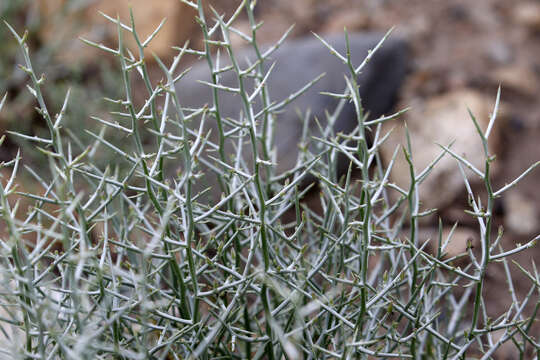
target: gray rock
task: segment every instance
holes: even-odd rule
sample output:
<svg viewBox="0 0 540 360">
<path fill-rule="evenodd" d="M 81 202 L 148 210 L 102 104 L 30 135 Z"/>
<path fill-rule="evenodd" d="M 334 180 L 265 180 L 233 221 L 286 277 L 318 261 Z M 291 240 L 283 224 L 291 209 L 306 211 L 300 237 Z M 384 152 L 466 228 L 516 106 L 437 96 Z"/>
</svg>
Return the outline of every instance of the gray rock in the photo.
<svg viewBox="0 0 540 360">
<path fill-rule="evenodd" d="M 275 61 L 275 66 L 267 81 L 267 87 L 271 101 L 282 101 L 321 74 L 325 73 L 324 77 L 300 97 L 286 106 L 276 117 L 275 136 L 274 143 L 277 150 L 276 163 L 276 173 L 281 173 L 294 167 L 297 161 L 303 124 L 300 114 L 304 114 L 309 109 L 312 114 L 308 125 L 311 135 L 320 135 L 315 117 L 323 126 L 327 125 L 325 111 L 333 112 L 338 103 L 337 99 L 319 93 L 324 92 L 341 93 L 345 88 L 344 76 L 348 73 L 346 66 L 336 58 L 315 36 L 284 42 L 271 56 L 267 62 L 266 69 Z M 359 77 L 360 92 L 365 110 L 369 112 L 372 119 L 390 111 L 406 72 L 408 56 L 406 43 L 402 40 L 389 38 L 377 52 Z M 211 82 L 207 61 L 201 60 L 199 64 L 194 65 L 187 75 L 176 84 L 182 106 L 194 108 L 208 104 L 212 106 L 212 90 L 208 85 L 200 83 L 199 80 Z M 359 65 L 382 37 L 382 34 L 372 33 L 350 34 L 351 55 L 355 65 Z M 243 107 L 240 96 L 219 89 L 219 106 L 222 117 L 238 120 L 244 118 L 241 114 Z M 346 104 L 334 126 L 333 131 L 347 133 L 353 130 L 357 124 L 353 104 Z M 340 54 L 345 54 L 345 36 L 343 34 L 325 38 Z M 229 87 L 238 87 L 236 75 L 229 71 L 220 75 L 220 84 Z M 218 143 L 218 134 L 216 120 L 211 116 L 207 121 L 207 129 L 212 131 L 209 141 Z M 240 60 L 242 68 L 246 67 L 247 59 L 254 59 L 253 50 L 236 51 L 236 58 Z M 237 138 L 231 136 L 225 147 L 227 154 L 233 154 Z M 204 173 L 208 186 L 213 186 L 215 176 Z M 248 92 L 252 93 L 255 86 L 253 81 L 246 81 Z M 338 166 L 342 171 L 347 168 L 348 162 L 341 162 Z M 227 63 L 226 56 L 221 56 L 221 68 Z M 261 109 L 260 101 L 254 105 L 255 113 Z M 248 154 L 245 158 L 248 164 L 253 163 Z M 251 153 L 250 147 L 246 146 L 244 153 Z M 218 152 L 213 152 L 210 156 L 219 157 Z M 193 129 L 197 128 L 199 124 L 193 123 Z M 226 126 L 225 131 L 230 130 L 232 126 Z M 262 120 L 256 119 L 259 127 Z"/>
</svg>

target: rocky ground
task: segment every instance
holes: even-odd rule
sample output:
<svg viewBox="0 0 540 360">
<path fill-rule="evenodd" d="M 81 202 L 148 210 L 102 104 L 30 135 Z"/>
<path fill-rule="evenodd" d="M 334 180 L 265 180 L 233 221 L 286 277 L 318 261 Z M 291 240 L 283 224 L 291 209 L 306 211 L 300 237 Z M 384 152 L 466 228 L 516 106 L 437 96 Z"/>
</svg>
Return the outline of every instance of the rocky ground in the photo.
<svg viewBox="0 0 540 360">
<path fill-rule="evenodd" d="M 441 151 L 433 142 L 448 143 L 455 139 L 454 149 L 457 153 L 464 154 L 476 165 L 483 166 L 481 146 L 467 112 L 467 106 L 482 125 L 487 125 L 494 105 L 498 86 L 502 86 L 499 118 L 490 140 L 491 152 L 496 155 L 495 184 L 497 188 L 512 180 L 531 164 L 540 159 L 540 104 L 537 100 L 540 87 L 540 3 L 536 1 L 483 0 L 479 1 L 455 0 L 440 1 L 314 0 L 259 0 L 258 16 L 264 23 L 259 36 L 260 41 L 276 41 L 291 23 L 296 25 L 291 37 L 306 35 L 313 31 L 323 35 L 342 31 L 345 26 L 350 31 L 378 30 L 383 32 L 394 26 L 393 36 L 406 38 L 411 47 L 411 70 L 400 93 L 400 107 L 410 106 L 411 110 L 404 117 L 414 140 L 415 157 L 419 170 Z M 455 161 L 449 159 L 442 162 L 430 182 L 423 185 L 423 207 L 437 207 L 447 231 L 457 220 L 460 224 L 451 252 L 462 253 L 469 238 L 476 243 L 475 220 L 462 211 L 467 205 L 467 198 Z M 535 170 L 519 186 L 502 197 L 497 208 L 497 225 L 504 226 L 506 234 L 502 244 L 507 249 L 531 239 L 540 232 L 540 170 Z M 143 0 L 133 2 L 139 31 L 146 35 L 166 15 L 168 21 L 151 50 L 163 57 L 171 56 L 169 45 L 182 45 L 188 38 L 194 46 L 201 43 L 197 26 L 192 20 L 193 12 L 178 1 L 162 1 L 163 6 L 156 7 Z M 70 17 L 70 21 L 83 24 L 79 29 L 81 35 L 107 42 L 116 36 L 115 30 L 104 26 L 104 21 L 95 15 L 98 8 L 113 16 L 118 12 L 127 20 L 127 8 L 124 2 L 97 1 L 93 6 Z M 494 314 L 508 304 L 507 290 L 502 267 L 491 266 L 485 292 L 496 294 L 487 309 Z M 65 42 L 70 49 L 57 58 L 67 63 L 80 62 L 92 72 L 96 51 L 83 46 L 78 42 Z M 512 257 L 529 269 L 532 261 L 540 255 L 539 247 Z M 45 21 L 42 42 L 58 36 L 59 22 Z M 215 0 L 211 3 L 221 12 L 229 12 L 238 1 Z M 515 286 L 519 298 L 528 290 L 529 281 L 518 281 L 522 278 L 516 271 Z M 45 19 L 53 17 L 55 6 L 39 8 Z M 400 171 L 404 166 L 398 160 L 394 182 L 404 182 Z M 247 28 L 247 20 L 240 18 L 238 28 Z M 436 218 L 424 225 L 428 228 L 435 225 Z M 475 182 L 474 186 L 480 190 L 483 184 Z M 398 140 L 394 136 L 389 142 L 395 144 Z M 62 4 L 61 0 L 48 2 Z M 509 349 L 508 358 L 513 357 Z"/>
</svg>

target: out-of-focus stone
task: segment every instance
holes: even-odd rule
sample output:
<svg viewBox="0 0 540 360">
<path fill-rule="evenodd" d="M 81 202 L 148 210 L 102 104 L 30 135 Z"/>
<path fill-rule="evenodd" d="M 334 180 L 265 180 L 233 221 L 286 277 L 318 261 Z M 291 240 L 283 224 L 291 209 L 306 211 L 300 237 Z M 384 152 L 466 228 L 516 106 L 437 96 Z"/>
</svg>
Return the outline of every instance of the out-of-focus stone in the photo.
<svg viewBox="0 0 540 360">
<path fill-rule="evenodd" d="M 171 46 L 176 45 L 181 46 L 185 40 L 189 39 L 194 31 L 198 29 L 194 17 L 196 13 L 193 9 L 179 1 L 161 1 L 157 7 L 154 2 L 143 0 L 119 1 L 113 1 L 101 0 L 90 9 L 90 14 L 94 16 L 91 23 L 98 24 L 106 24 L 109 32 L 116 38 L 117 30 L 116 26 L 105 19 L 98 12 L 98 10 L 112 17 L 119 16 L 120 20 L 125 24 L 130 25 L 129 11 L 130 7 L 132 8 L 137 31 L 142 42 L 153 32 L 163 19 L 167 19 L 166 23 L 155 38 L 152 41 L 146 50 L 153 52 L 160 56 L 171 54 Z M 129 48 L 135 48 L 136 44 L 132 36 L 125 36 Z"/>
<path fill-rule="evenodd" d="M 110 46 L 117 45 L 117 26 L 99 13 L 100 11 L 113 18 L 118 18 L 125 24 L 130 26 L 130 8 L 132 9 L 136 25 L 136 29 L 141 41 L 145 40 L 157 27 L 163 19 L 168 20 L 157 35 L 145 50 L 150 56 L 152 52 L 163 58 L 174 53 L 170 46 L 176 45 L 180 46 L 196 32 L 198 27 L 194 19 L 195 13 L 193 9 L 179 1 L 161 1 L 158 6 L 153 2 L 144 0 L 118 1 L 98 0 L 91 5 L 76 11 L 69 11 L 66 0 L 52 0 L 43 3 L 40 7 L 41 15 L 44 20 L 43 30 L 39 30 L 45 41 L 57 41 L 62 34 L 68 32 L 62 51 L 58 51 L 60 58 L 66 62 L 85 60 L 93 60 L 95 56 L 95 49 L 84 44 L 74 36 L 73 31 L 79 36 L 100 43 L 104 43 Z M 133 36 L 125 34 L 124 40 L 129 48 L 136 53 L 136 43 Z M 66 14 L 60 19 L 55 14 Z M 154 58 L 147 56 L 150 61 Z"/>
<path fill-rule="evenodd" d="M 358 31 L 367 29 L 370 25 L 371 19 L 367 13 L 362 14 L 352 11 L 342 11 L 332 16 L 331 20 L 324 28 L 323 32 L 334 33 L 343 32 L 345 27 L 349 31 Z"/>
<path fill-rule="evenodd" d="M 443 229 L 442 236 L 443 242 L 449 240 L 446 247 L 444 249 L 444 253 L 446 253 L 448 257 L 453 257 L 466 252 L 468 246 L 474 247 L 478 245 L 478 234 L 473 230 L 466 228 L 461 227 L 455 229 L 452 233 L 450 226 Z"/>
<path fill-rule="evenodd" d="M 268 71 L 271 62 L 276 64 L 266 82 L 269 97 L 274 101 L 280 101 L 297 91 L 321 74 L 327 74 L 302 95 L 289 104 L 277 115 L 274 136 L 276 172 L 282 173 L 295 167 L 298 161 L 299 147 L 303 131 L 303 123 L 299 115 L 311 109 L 311 118 L 308 126 L 310 135 L 321 136 L 317 122 L 326 127 L 326 111 L 332 112 L 338 103 L 336 99 L 320 93 L 324 92 L 339 93 L 345 89 L 345 82 L 343 78 L 346 73 L 346 68 L 316 37 L 307 37 L 284 42 L 269 58 L 264 71 Z M 389 38 L 375 54 L 358 79 L 364 107 L 374 117 L 389 113 L 405 75 L 408 62 L 408 48 L 406 42 L 400 39 Z M 204 61 L 194 65 L 188 73 L 176 84 L 184 107 L 196 108 L 212 102 L 212 89 L 201 81 L 211 82 L 208 66 Z M 351 57 L 355 63 L 360 63 L 368 53 L 380 40 L 383 35 L 379 33 L 358 33 L 349 35 Z M 239 96 L 226 91 L 219 91 L 219 105 L 221 117 L 241 120 L 244 116 L 239 117 L 243 107 Z M 350 133 L 357 124 L 353 103 L 345 105 L 333 127 L 335 132 Z M 346 48 L 344 35 L 334 35 L 325 38 L 339 53 L 344 53 Z M 226 87 L 237 87 L 237 77 L 231 70 L 220 74 L 220 84 Z M 211 187 L 216 191 L 208 196 L 214 198 L 218 189 L 215 177 L 208 168 L 208 174 L 197 186 Z M 216 121 L 206 121 L 206 133 L 210 132 L 210 141 L 217 143 L 218 131 Z M 240 60 L 241 66 L 246 67 L 245 60 L 254 58 L 253 49 L 249 49 L 236 53 L 236 58 Z M 233 155 L 237 140 L 231 137 L 225 141 L 225 152 Z M 247 76 L 243 87 L 251 94 L 256 85 Z M 338 164 L 338 172 L 342 174 L 348 169 L 348 160 L 343 159 Z M 244 159 L 248 164 L 252 164 L 252 153 L 246 141 L 246 147 Z M 255 114 L 260 111 L 261 105 L 259 99 L 254 105 Z M 228 61 L 224 56 L 221 67 Z M 216 155 L 213 152 L 202 156 Z M 229 125 L 223 131 L 230 131 Z M 200 126 L 194 121 L 193 126 Z"/>
<path fill-rule="evenodd" d="M 506 43 L 500 39 L 496 39 L 496 41 L 491 41 L 488 43 L 486 45 L 485 51 L 489 59 L 490 60 L 497 64 L 504 65 L 510 64 L 514 59 L 513 49 Z"/>
<path fill-rule="evenodd" d="M 528 1 L 530 2 L 517 2 L 513 10 L 513 17 L 514 21 L 518 24 L 526 27 L 531 30 L 536 31 L 540 31 L 540 3 L 536 2 Z"/>
<path fill-rule="evenodd" d="M 462 156 L 479 169 L 484 169 L 485 159 L 481 140 L 467 110 L 469 108 L 483 130 L 487 128 L 494 100 L 472 90 L 461 89 L 424 101 L 420 99 L 404 117 L 407 125 L 411 141 L 413 163 L 417 176 L 441 153 L 442 149 L 438 144 L 447 146 L 453 141 L 451 148 L 456 154 Z M 419 186 L 421 205 L 422 210 L 434 208 L 440 209 L 452 203 L 464 187 L 463 179 L 456 160 L 447 153 L 436 165 L 428 176 Z M 385 132 L 395 127 L 392 133 L 381 149 L 384 158 L 389 161 L 397 145 L 406 146 L 405 128 L 403 123 L 386 122 L 384 126 Z M 400 151 L 394 164 L 391 176 L 392 181 L 402 188 L 407 190 L 410 185 L 409 165 L 402 151 Z M 500 124 L 496 122 L 489 139 L 490 150 L 492 154 L 497 153 Z M 480 180 L 478 176 L 466 169 L 467 178 L 472 182 Z"/>
<path fill-rule="evenodd" d="M 509 66 L 498 69 L 491 75 L 493 80 L 501 84 L 503 89 L 509 89 L 519 94 L 527 96 L 532 96 L 536 97 L 538 93 L 538 85 L 537 76 L 532 69 L 526 66 Z"/>
<path fill-rule="evenodd" d="M 519 189 L 511 189 L 504 195 L 505 215 L 504 221 L 507 229 L 519 235 L 528 235 L 534 233 L 540 229 L 540 214 L 538 210 L 536 202 L 520 193 Z"/>
<path fill-rule="evenodd" d="M 452 233 L 452 227 L 443 227 L 442 236 L 442 241 L 441 245 L 446 245 L 442 250 L 446 258 L 449 258 L 466 253 L 468 245 L 474 247 L 478 245 L 478 234 L 474 230 L 464 227 L 456 227 Z M 424 227 L 420 231 L 418 235 L 420 242 L 430 241 L 429 247 L 433 254 L 437 254 L 439 231 L 436 227 L 429 228 Z M 403 236 L 407 236 L 406 232 Z"/>
<path fill-rule="evenodd" d="M 507 339 L 504 343 L 503 342 L 495 352 L 493 358 L 498 359 L 507 359 L 505 360 L 513 359 L 517 359 L 521 356 L 518 350 L 514 343 L 511 339 Z M 496 343 L 500 341 L 507 333 L 507 329 L 499 329 L 501 330 L 496 330 L 491 333 L 492 334 L 493 342 Z"/>
<path fill-rule="evenodd" d="M 433 23 L 431 19 L 427 16 L 422 14 L 417 14 L 419 15 L 414 17 L 408 21 L 401 28 L 397 29 L 397 33 L 401 35 L 413 38 L 422 38 L 428 34 L 433 27 Z"/>
</svg>

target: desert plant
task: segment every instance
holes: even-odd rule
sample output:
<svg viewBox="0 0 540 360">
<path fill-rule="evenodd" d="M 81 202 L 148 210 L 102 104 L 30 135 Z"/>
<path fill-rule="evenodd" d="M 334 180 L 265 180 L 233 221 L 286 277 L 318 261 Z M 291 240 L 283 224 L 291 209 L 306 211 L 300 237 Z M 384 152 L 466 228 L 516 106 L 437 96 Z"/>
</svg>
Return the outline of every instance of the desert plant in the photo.
<svg viewBox="0 0 540 360">
<path fill-rule="evenodd" d="M 47 90 L 43 95 L 44 101 L 48 102 L 50 111 L 59 111 L 68 87 L 72 95 L 68 115 L 64 119 L 64 126 L 86 143 L 93 139 L 81 129 L 90 129 L 96 125 L 88 115 L 99 115 L 111 109 L 100 98 L 105 97 L 118 97 L 122 93 L 118 86 L 119 72 L 112 68 L 112 61 L 101 61 L 89 66 L 88 59 L 72 48 L 77 41 L 75 34 L 81 33 L 81 21 L 74 21 L 93 2 L 88 0 L 66 0 L 53 3 L 38 2 L 29 0 L 3 1 L 0 5 L 0 19 L 7 22 L 14 28 L 27 30 L 26 44 L 32 54 L 32 65 L 37 74 L 46 74 L 47 82 Z M 0 34 L 2 53 L 0 60 L 0 94 L 8 93 L 8 101 L 0 117 L 0 129 L 46 137 L 48 129 L 34 109 L 35 99 L 26 87 L 26 74 L 17 67 L 18 63 L 24 60 L 17 41 L 2 23 L 3 30 Z M 9 137 L 0 159 L 4 161 L 14 156 L 18 147 L 24 155 L 26 164 L 31 165 L 35 171 L 43 172 L 41 165 L 46 164 L 44 154 L 34 151 L 29 141 L 21 137 Z M 46 10 L 49 6 L 53 10 L 49 16 Z M 95 158 L 95 161 L 106 161 Z"/>
<path fill-rule="evenodd" d="M 154 86 L 147 72 L 144 49 L 160 28 L 145 40 L 140 39 L 132 16 L 129 26 L 109 17 L 118 27 L 118 49 L 86 42 L 118 58 L 123 76 L 124 98 L 111 101 L 119 107 L 114 120 L 95 118 L 104 128 L 89 135 L 95 140 L 88 146 L 63 128 L 70 97 L 68 92 L 60 112 L 53 117 L 43 97 L 45 80 L 34 72 L 25 37 L 7 25 L 21 47 L 25 63 L 20 66 L 30 77 L 29 90 L 48 129 L 47 137 L 22 135 L 47 156 L 49 173 L 45 175 L 23 166 L 20 156 L 2 165 L 12 173 L 0 185 L 0 205 L 5 232 L 0 239 L 2 329 L 5 344 L 0 353 L 13 358 L 139 359 L 252 358 L 256 359 L 391 358 L 461 359 L 467 354 L 490 359 L 503 343 L 512 342 L 521 356 L 540 355 L 539 341 L 532 331 L 536 315 L 523 312 L 528 303 L 538 303 L 540 284 L 538 272 L 520 268 L 531 281 L 530 291 L 523 300 L 514 295 L 511 271 L 506 272 L 511 299 L 507 311 L 489 319 L 483 286 L 486 269 L 496 260 L 509 268 L 508 257 L 534 245 L 538 237 L 513 249 L 501 249 L 502 231 L 493 236 L 493 206 L 498 197 L 536 167 L 537 163 L 505 187 L 495 190 L 491 184 L 490 165 L 494 161 L 486 143 L 497 115 L 497 104 L 487 130 L 477 128 L 484 145 L 485 169 L 477 169 L 449 146 L 441 145 L 441 154 L 428 168 L 416 172 L 409 147 L 397 148 L 392 159 L 382 159 L 378 150 L 388 134 L 382 133 L 381 123 L 394 120 L 399 114 L 368 120 L 363 110 L 356 78 L 383 43 L 386 35 L 361 64 L 327 46 L 349 70 L 342 94 L 329 94 L 342 102 L 329 112 L 330 125 L 346 102 L 354 104 L 358 124 L 351 134 L 334 134 L 329 124 L 316 138 L 304 132 L 298 166 L 280 175 L 271 162 L 273 123 L 288 100 L 276 103 L 266 92 L 265 79 L 273 73 L 263 71 L 269 52 L 261 52 L 255 38 L 259 25 L 254 19 L 252 1 L 243 1 L 228 19 L 215 12 L 209 21 L 200 2 L 183 1 L 197 10 L 206 45 L 203 51 L 182 47 L 169 66 L 156 57 L 165 80 Z M 452 237 L 432 239 L 431 253 L 418 238 L 419 218 L 434 211 L 420 210 L 418 186 L 445 154 L 458 160 L 470 200 L 470 214 L 477 218 L 481 243 L 480 256 L 470 249 L 461 258 L 462 268 L 444 254 Z M 242 116 L 237 119 L 222 118 L 217 107 L 186 108 L 176 90 L 182 86 L 181 58 L 191 53 L 207 60 L 211 72 L 214 103 L 223 91 L 238 93 Z M 411 185 L 404 190 L 389 181 L 392 165 L 401 151 L 410 163 Z M 233 32 L 252 45 L 258 58 L 247 68 L 241 68 L 229 40 Z M 199 200 L 208 189 L 194 190 L 201 176 L 218 176 L 221 196 L 214 204 Z M 307 174 L 318 178 L 318 211 L 302 202 L 314 186 L 301 187 Z M 133 101 L 132 73 L 143 77 L 148 100 L 139 107 Z M 16 191 L 17 175 L 26 170 L 41 187 L 32 193 Z M 471 171 L 483 180 L 488 195 L 482 199 L 470 187 L 464 171 Z M 201 129 L 208 121 L 217 121 L 220 141 L 213 143 Z M 115 154 L 108 167 L 100 167 L 92 161 L 103 148 Z M 236 73 L 238 88 L 220 86 L 219 74 L 225 71 Z M 234 21 L 244 10 L 252 29 L 246 35 L 234 27 Z M 339 153 L 351 160 L 346 175 L 338 176 L 336 162 Z M 218 48 L 229 57 L 231 65 L 223 70 L 210 49 Z M 230 135 L 239 143 L 235 154 L 225 154 L 223 142 Z M 123 48 L 124 34 L 134 37 L 138 46 L 136 54 Z M 26 214 L 17 205 L 21 195 L 34 201 Z M 244 88 L 246 76 L 256 79 L 254 89 Z M 260 97 L 264 111 L 254 112 L 253 101 Z M 119 141 L 106 140 L 105 133 L 113 131 Z M 175 178 L 167 178 L 168 167 L 174 168 Z M 246 163 L 246 150 L 255 161 Z M 150 133 L 153 143 L 141 141 Z"/>
</svg>

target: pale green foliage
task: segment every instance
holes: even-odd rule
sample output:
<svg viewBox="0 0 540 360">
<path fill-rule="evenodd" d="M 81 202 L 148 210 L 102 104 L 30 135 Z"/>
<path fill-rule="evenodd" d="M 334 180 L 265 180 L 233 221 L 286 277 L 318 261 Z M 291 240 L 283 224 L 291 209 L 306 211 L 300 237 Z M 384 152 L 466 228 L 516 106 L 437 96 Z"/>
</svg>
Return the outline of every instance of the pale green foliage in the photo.
<svg viewBox="0 0 540 360">
<path fill-rule="evenodd" d="M 461 358 L 468 353 L 488 358 L 504 343 L 514 343 L 517 353 L 526 356 L 540 351 L 537 337 L 529 332 L 535 319 L 524 314 L 525 304 L 538 302 L 539 273 L 526 273 L 531 281 L 530 293 L 521 300 L 514 295 L 510 270 L 506 278 L 512 297 L 507 311 L 490 320 L 485 310 L 486 296 L 483 286 L 486 269 L 494 261 L 502 261 L 509 267 L 506 257 L 533 245 L 536 239 L 515 249 L 502 250 L 492 232 L 492 210 L 497 197 L 508 188 L 492 190 L 489 169 L 492 160 L 486 143 L 490 131 L 477 130 L 485 145 L 485 169 L 472 169 L 484 181 L 488 196 L 481 200 L 466 183 L 473 214 L 477 219 L 481 245 L 480 258 L 470 251 L 462 257 L 467 265 L 460 269 L 443 253 L 451 237 L 432 239 L 430 245 L 418 241 L 419 196 L 418 185 L 431 169 L 416 173 L 408 148 L 402 149 L 410 162 L 412 185 L 404 190 L 388 181 L 394 159 L 384 163 L 378 151 L 385 138 L 379 122 L 365 121 L 356 79 L 363 66 L 351 63 L 345 53 L 337 56 L 351 69 L 341 101 L 352 101 L 357 109 L 358 127 L 351 136 L 327 134 L 326 139 L 300 139 L 319 143 L 317 155 L 304 146 L 304 163 L 285 176 L 276 175 L 270 160 L 273 122 L 279 108 L 262 85 L 252 93 L 240 93 L 245 121 L 238 131 L 244 143 L 251 143 L 255 165 L 247 166 L 240 151 L 231 159 L 220 144 L 211 144 L 199 130 L 198 121 L 222 121 L 215 108 L 185 109 L 173 85 L 182 83 L 178 63 L 185 53 L 201 55 L 214 68 L 209 48 L 219 46 L 231 59 L 240 86 L 248 74 L 261 82 L 267 74 L 261 73 L 265 59 L 254 41 L 257 28 L 251 2 L 245 0 L 231 18 L 206 19 L 200 3 L 187 3 L 197 9 L 207 46 L 202 53 L 183 47 L 169 66 L 160 62 L 165 82 L 153 87 L 146 71 L 143 49 L 155 34 L 144 40 L 137 37 L 134 24 L 119 24 L 119 49 L 93 45 L 118 57 L 124 78 L 125 97 L 117 101 L 116 121 L 97 119 L 104 129 L 90 135 L 96 140 L 86 147 L 63 130 L 65 109 L 70 107 L 69 91 L 60 114 L 50 114 L 42 95 L 46 84 L 33 70 L 25 41 L 11 28 L 24 54 L 23 68 L 30 78 L 29 90 L 37 100 L 38 110 L 49 131 L 47 138 L 27 137 L 48 158 L 50 173 L 41 174 L 22 168 L 20 156 L 2 166 L 12 168 L 12 178 L 1 180 L 0 203 L 5 234 L 0 240 L 1 326 L 5 331 L 1 355 L 9 358 L 122 359 L 252 358 L 257 359 Z M 246 11 L 253 32 L 242 35 L 261 57 L 249 70 L 238 68 L 229 40 L 237 15 Z M 219 176 L 223 199 L 214 205 L 199 201 L 193 185 L 202 176 Z M 28 171 L 42 188 L 22 194 L 34 203 L 26 214 L 17 208 L 16 178 L 21 171 Z M 306 173 L 319 178 L 321 212 L 313 210 L 301 201 L 308 190 L 299 186 Z M 138 107 L 132 102 L 132 73 L 143 77 L 149 101 Z M 335 169 L 337 153 L 346 153 L 356 174 L 338 178 Z M 103 148 L 115 153 L 115 161 L 103 169 L 92 161 Z M 134 55 L 124 49 L 122 36 L 135 36 L 140 51 Z M 446 146 L 440 156 L 455 156 L 461 167 L 472 166 Z M 251 104 L 259 96 L 267 111 L 256 115 Z M 200 174 L 202 161 L 211 163 L 213 173 Z M 105 140 L 104 133 L 117 132 L 118 142 Z M 178 177 L 166 180 L 167 167 L 173 167 Z M 200 155 L 213 148 L 214 161 Z M 141 139 L 151 134 L 153 143 L 145 145 Z M 215 75 L 215 97 L 220 95 L 218 79 Z M 261 129 L 255 124 L 271 122 Z"/>
</svg>

